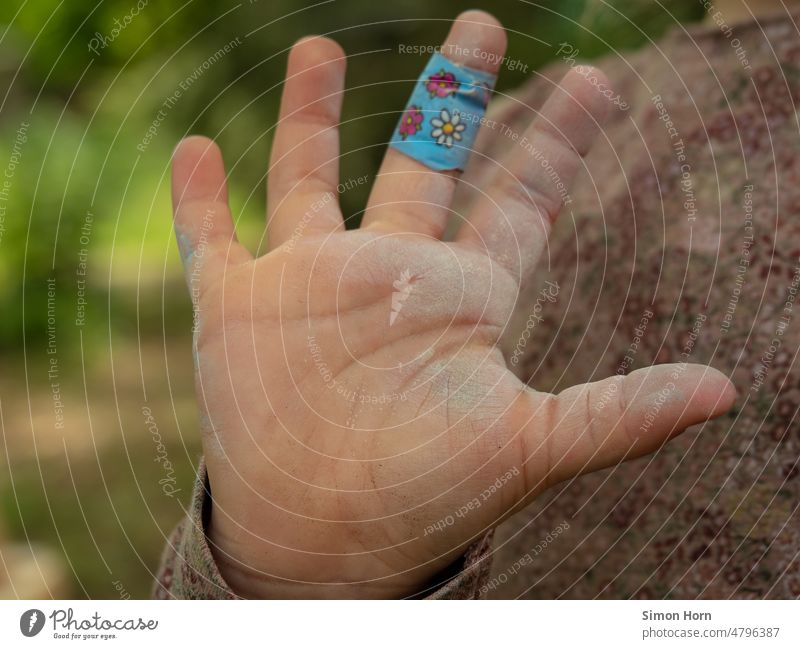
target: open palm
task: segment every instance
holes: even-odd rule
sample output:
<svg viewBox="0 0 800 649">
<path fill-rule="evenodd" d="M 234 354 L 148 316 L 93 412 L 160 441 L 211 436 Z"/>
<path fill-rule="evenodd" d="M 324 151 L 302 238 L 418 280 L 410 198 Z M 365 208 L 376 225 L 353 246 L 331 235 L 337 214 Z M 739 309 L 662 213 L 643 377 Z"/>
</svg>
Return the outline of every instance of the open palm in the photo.
<svg viewBox="0 0 800 649">
<path fill-rule="evenodd" d="M 569 73 L 525 133 L 509 139 L 509 152 L 463 222 L 453 242 L 442 239 L 458 177 L 452 172 L 435 172 L 394 150 L 387 151 L 360 229 L 346 232 L 336 199 L 339 192 L 337 130 L 344 83 L 344 54 L 332 40 L 317 37 L 301 40 L 291 51 L 268 179 L 267 254 L 256 259 L 236 241 L 228 205 L 221 154 L 210 140 L 187 138 L 175 152 L 173 182 L 176 228 L 195 308 L 196 379 L 213 507 L 208 536 L 222 573 L 234 591 L 243 596 L 408 597 L 432 585 L 469 545 L 553 483 L 651 451 L 676 432 L 727 410 L 735 395 L 724 376 L 704 366 L 660 366 L 549 395 L 531 390 L 510 373 L 496 343 L 511 317 L 521 284 L 535 267 L 561 203 L 557 186 L 522 139 L 548 160 L 563 184 L 571 182 L 600 127 L 608 105 L 585 75 Z M 455 21 L 442 52 L 459 63 L 495 73 L 506 44 L 502 28 L 487 14 L 471 10 Z"/>
</svg>

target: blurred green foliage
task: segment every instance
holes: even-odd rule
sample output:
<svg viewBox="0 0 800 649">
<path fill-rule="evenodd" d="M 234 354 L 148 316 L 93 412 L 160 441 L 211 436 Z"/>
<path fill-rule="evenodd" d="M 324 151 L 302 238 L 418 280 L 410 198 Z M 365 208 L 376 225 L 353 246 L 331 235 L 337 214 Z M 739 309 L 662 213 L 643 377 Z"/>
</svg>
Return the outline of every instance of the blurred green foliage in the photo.
<svg viewBox="0 0 800 649">
<path fill-rule="evenodd" d="M 162 336 L 189 349 L 190 314 L 170 228 L 169 153 L 180 136 L 193 132 L 216 137 L 226 154 L 234 212 L 239 217 L 240 238 L 255 250 L 260 244 L 264 205 L 264 178 L 288 48 L 301 36 L 316 32 L 337 38 L 350 56 L 342 132 L 342 179 L 374 175 L 400 108 L 424 60 L 398 52 L 398 44 L 439 44 L 457 12 L 477 6 L 493 12 L 509 30 L 509 55 L 529 68 L 503 72 L 498 88 L 508 91 L 553 58 L 560 42 L 569 41 L 589 57 L 636 48 L 677 22 L 699 19 L 700 4 L 691 0 L 631 1 L 560 0 L 487 2 L 397 0 L 393 2 L 265 0 L 168 2 L 151 0 L 128 21 L 137 0 L 76 0 L 71 2 L 6 0 L 0 4 L 0 79 L 6 91 L 0 104 L 0 174 L 4 173 L 17 145 L 19 160 L 10 179 L 0 237 L 0 349 L 8 356 L 19 353 L 25 335 L 27 364 L 43 363 L 48 333 L 48 279 L 55 279 L 56 334 L 62 359 L 78 352 L 79 333 L 83 335 L 83 362 L 63 365 L 62 383 L 82 386 L 81 372 L 107 373 L 111 346 Z M 51 538 L 55 524 L 78 583 L 91 595 L 114 596 L 96 554 L 80 550 L 90 546 L 86 530 L 120 541 L 114 566 L 131 565 L 124 584 L 134 595 L 146 595 L 149 579 L 130 552 L 152 564 L 164 539 L 157 532 L 180 514 L 173 501 L 157 497 L 151 512 L 123 469 L 109 474 L 107 483 L 96 474 L 98 465 L 152 464 L 152 449 L 147 441 L 129 452 L 113 446 L 87 463 L 76 488 L 62 463 L 45 465 L 46 483 L 40 480 L 38 467 L 11 492 L 0 488 L 0 498 L 16 532 Z M 343 211 L 356 223 L 369 190 L 369 183 L 342 195 Z M 75 325 L 83 250 L 86 269 L 86 324 Z M 50 511 L 50 493 L 60 520 L 34 516 L 24 527 L 15 512 Z M 122 506 L 123 520 L 111 523 L 108 499 Z M 191 453 L 181 463 L 181 476 L 190 479 Z M 205 68 L 201 67 L 228 43 L 230 51 Z M 83 505 L 85 521 L 74 515 L 79 501 Z M 16 133 L 26 123 L 24 142 Z M 178 90 L 181 97 L 164 108 Z M 87 214 L 93 219 L 87 235 Z"/>
<path fill-rule="evenodd" d="M 3 142 L 13 142 L 20 122 L 30 123 L 20 165 L 13 180 L 0 250 L 0 307 L 7 316 L 0 321 L 0 346 L 17 346 L 23 325 L 20 307 L 25 275 L 25 328 L 29 336 L 41 335 L 46 325 L 44 300 L 47 277 L 57 277 L 62 314 L 74 309 L 75 270 L 81 227 L 88 211 L 96 217 L 91 239 L 91 322 L 125 323 L 131 317 L 125 300 L 104 314 L 102 308 L 110 285 L 135 281 L 139 273 L 157 268 L 140 268 L 140 259 L 152 259 L 163 266 L 169 229 L 167 178 L 169 154 L 178 137 L 192 131 L 216 136 L 228 156 L 236 205 L 251 243 L 257 245 L 263 202 L 263 175 L 276 114 L 286 51 L 297 38 L 308 33 L 332 34 L 351 56 L 347 84 L 357 87 L 347 97 L 344 116 L 342 178 L 374 173 L 382 154 L 382 145 L 422 61 L 397 52 L 397 45 L 440 43 L 454 14 L 475 4 L 456 1 L 369 3 L 358 0 L 337 0 L 304 4 L 293 0 L 253 0 L 239 4 L 214 0 L 180 3 L 150 2 L 133 17 L 134 0 L 71 2 L 6 0 L 0 8 L 0 22 L 9 25 L 0 47 L 5 63 L 1 73 L 8 91 L 1 109 Z M 560 41 L 575 43 L 585 55 L 598 56 L 612 49 L 629 49 L 660 33 L 676 20 L 697 19 L 700 4 L 685 0 L 659 3 L 619 0 L 609 5 L 589 0 L 551 0 L 544 2 L 483 2 L 509 28 L 509 55 L 528 65 L 528 74 L 552 59 Z M 201 75 L 168 112 L 143 152 L 137 150 L 163 103 L 211 54 L 235 39 L 242 41 Z M 358 215 L 370 187 L 365 186 L 342 197 L 347 215 Z M 523 70 L 504 71 L 499 88 L 513 88 L 527 77 Z M 98 37 L 110 38 L 127 16 L 131 19 L 105 47 L 97 50 Z M 175 276 L 175 257 L 168 257 L 167 273 Z M 72 341 L 68 328 L 61 336 Z M 88 50 L 94 39 L 97 53 Z"/>
</svg>

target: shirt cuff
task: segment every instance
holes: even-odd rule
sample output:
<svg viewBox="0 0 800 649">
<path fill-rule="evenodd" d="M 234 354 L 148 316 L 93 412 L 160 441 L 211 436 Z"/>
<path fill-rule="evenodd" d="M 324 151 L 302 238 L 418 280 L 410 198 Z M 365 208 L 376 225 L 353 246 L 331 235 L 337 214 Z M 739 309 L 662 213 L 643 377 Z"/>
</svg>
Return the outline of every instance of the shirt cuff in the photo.
<svg viewBox="0 0 800 649">
<path fill-rule="evenodd" d="M 188 513 L 170 535 L 162 555 L 152 594 L 154 599 L 239 599 L 221 576 L 210 549 L 205 532 L 211 511 L 211 497 L 205 464 L 201 460 Z M 427 599 L 481 599 L 485 590 L 481 588 L 487 583 L 491 565 L 491 541 L 494 531 L 490 531 L 468 548 L 463 557 L 435 580 L 435 584 L 419 594 Z"/>
</svg>

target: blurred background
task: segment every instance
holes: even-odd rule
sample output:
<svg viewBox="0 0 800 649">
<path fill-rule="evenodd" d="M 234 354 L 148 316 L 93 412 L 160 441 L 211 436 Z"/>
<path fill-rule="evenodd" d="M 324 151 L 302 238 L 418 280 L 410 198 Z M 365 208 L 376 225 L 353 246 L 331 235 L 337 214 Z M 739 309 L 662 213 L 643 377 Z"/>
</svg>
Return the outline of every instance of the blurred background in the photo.
<svg viewBox="0 0 800 649">
<path fill-rule="evenodd" d="M 187 132 L 216 137 L 225 152 L 240 238 L 255 250 L 260 244 L 264 206 L 264 177 L 288 47 L 299 37 L 312 33 L 332 35 L 350 55 L 344 113 L 342 179 L 374 175 L 397 113 L 426 57 L 398 53 L 398 44 L 437 45 L 457 12 L 476 7 L 490 10 L 509 28 L 509 58 L 519 63 L 505 67 L 497 87 L 508 92 L 553 58 L 562 40 L 578 48 L 582 59 L 593 59 L 611 51 L 629 51 L 677 24 L 701 19 L 701 2 L 667 0 L 577 0 L 515 1 L 396 0 L 392 2 L 268 0 L 170 2 L 147 0 L 4 0 L 0 6 L 0 142 L 0 416 L 0 597 L 147 597 L 164 538 L 185 511 L 200 450 L 192 381 L 191 314 L 171 230 L 168 165 L 173 146 Z M 343 193 L 343 210 L 357 223 L 370 183 Z"/>
</svg>

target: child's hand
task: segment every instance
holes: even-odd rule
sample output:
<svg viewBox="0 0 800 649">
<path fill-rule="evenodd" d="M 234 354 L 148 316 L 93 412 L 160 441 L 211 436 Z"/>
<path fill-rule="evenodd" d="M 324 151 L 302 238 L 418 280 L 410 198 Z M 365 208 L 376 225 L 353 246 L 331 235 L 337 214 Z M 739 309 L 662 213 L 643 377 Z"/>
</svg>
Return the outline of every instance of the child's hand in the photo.
<svg viewBox="0 0 800 649">
<path fill-rule="evenodd" d="M 291 52 L 268 180 L 268 254 L 256 259 L 236 241 L 227 198 L 221 153 L 211 141 L 195 137 L 181 143 L 174 156 L 173 187 L 177 233 L 196 310 L 196 387 L 203 417 L 203 441 L 214 503 L 208 534 L 224 578 L 242 596 L 307 597 L 394 597 L 414 594 L 463 553 L 466 546 L 554 483 L 655 450 L 670 436 L 729 409 L 736 394 L 723 374 L 703 366 L 660 366 L 550 395 L 530 390 L 510 373 L 496 344 L 514 306 L 520 283 L 528 277 L 543 251 L 562 198 L 553 177 L 569 186 L 607 113 L 607 101 L 586 76 L 570 72 L 526 133 L 514 137 L 499 130 L 495 136 L 508 138 L 508 154 L 452 243 L 440 240 L 457 177 L 453 172 L 436 172 L 390 148 L 373 189 L 361 229 L 346 233 L 337 203 L 339 119 L 345 71 L 345 55 L 333 41 L 316 37 L 300 41 Z M 473 10 L 462 15 L 450 31 L 444 55 L 473 68 L 496 72 L 505 47 L 505 33 L 490 16 Z M 531 146 L 551 165 L 556 176 L 532 154 Z"/>
</svg>

